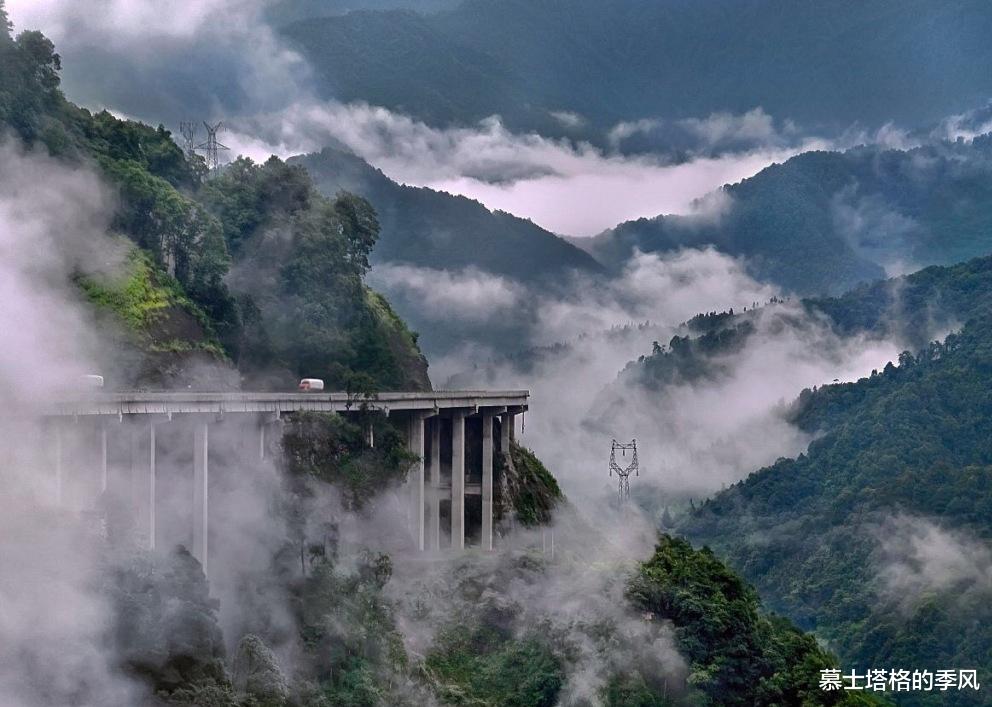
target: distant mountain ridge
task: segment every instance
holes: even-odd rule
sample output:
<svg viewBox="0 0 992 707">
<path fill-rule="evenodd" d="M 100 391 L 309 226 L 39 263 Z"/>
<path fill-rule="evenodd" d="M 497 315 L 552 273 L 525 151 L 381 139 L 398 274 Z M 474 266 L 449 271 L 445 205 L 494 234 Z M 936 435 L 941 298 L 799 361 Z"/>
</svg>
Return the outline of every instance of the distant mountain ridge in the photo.
<svg viewBox="0 0 992 707">
<path fill-rule="evenodd" d="M 355 193 L 369 200 L 376 209 L 382 233 L 372 256 L 374 262 L 404 263 L 421 267 L 456 270 L 471 267 L 528 283 L 574 270 L 592 273 L 602 272 L 603 268 L 592 256 L 560 237 L 525 219 L 500 211 L 491 211 L 475 200 L 430 189 L 399 184 L 359 157 L 345 150 L 329 147 L 318 153 L 291 158 L 290 163 L 305 166 L 324 195 L 333 196 L 340 191 Z"/>
<path fill-rule="evenodd" d="M 744 258 L 752 275 L 800 295 L 839 294 L 856 285 L 883 277 L 887 270 L 898 272 L 928 265 L 953 263 L 992 252 L 992 134 L 965 141 L 936 143 L 905 151 L 864 146 L 843 152 L 808 152 L 771 166 L 737 184 L 724 187 L 711 201 L 716 207 L 697 215 L 659 217 L 626 222 L 589 240 L 572 239 L 613 269 L 619 268 L 635 250 L 658 252 L 712 246 L 727 254 Z"/>
<path fill-rule="evenodd" d="M 567 292 L 577 274 L 596 278 L 605 277 L 606 270 L 588 253 L 528 220 L 503 212 L 493 212 L 475 200 L 429 189 L 398 184 L 360 158 L 344 149 L 325 148 L 322 152 L 290 159 L 290 163 L 307 168 L 321 193 L 332 196 L 342 191 L 358 194 L 373 203 L 381 227 L 380 237 L 371 255 L 373 284 L 387 295 L 401 317 L 421 335 L 420 343 L 429 354 L 443 354 L 470 342 L 512 351 L 527 344 L 527 333 L 537 318 L 535 298 L 527 294 L 535 290 L 544 293 Z M 453 287 L 465 289 L 464 297 L 471 302 L 477 289 L 493 286 L 516 303 L 512 317 L 443 316 L 425 298 L 423 290 L 410 286 L 410 279 L 434 283 L 450 305 L 458 309 L 457 294 L 445 289 L 443 280 L 454 279 Z"/>
<path fill-rule="evenodd" d="M 438 124 L 470 123 L 500 113 L 514 129 L 569 132 L 551 113 L 570 110 L 601 130 L 638 118 L 704 117 L 723 110 L 739 114 L 759 106 L 771 115 L 810 127 L 845 128 L 856 123 L 878 126 L 890 120 L 912 128 L 985 102 L 992 93 L 992 43 L 992 6 L 981 0 L 935 3 L 924 0 L 874 0 L 854 4 L 837 0 L 798 3 L 785 0 L 714 0 L 710 2 L 618 0 L 468 0 L 452 10 L 426 16 L 409 10 L 365 11 L 298 21 L 282 28 L 283 34 L 310 62 L 323 95 L 343 101 L 366 100 Z"/>
</svg>

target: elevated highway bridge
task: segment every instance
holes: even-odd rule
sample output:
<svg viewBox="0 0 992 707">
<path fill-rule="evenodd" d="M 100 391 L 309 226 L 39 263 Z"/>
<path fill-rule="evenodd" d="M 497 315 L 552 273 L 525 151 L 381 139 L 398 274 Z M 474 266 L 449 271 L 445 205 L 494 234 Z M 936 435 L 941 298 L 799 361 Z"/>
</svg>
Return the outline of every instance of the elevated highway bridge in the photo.
<svg viewBox="0 0 992 707">
<path fill-rule="evenodd" d="M 154 550 L 158 533 L 157 504 L 157 428 L 163 424 L 193 427 L 191 534 L 192 553 L 208 571 L 209 553 L 211 426 L 236 419 L 246 438 L 243 450 L 264 460 L 273 439 L 281 436 L 282 415 L 303 412 L 323 412 L 358 418 L 371 410 L 385 413 L 405 431 L 409 450 L 415 457 L 406 482 L 410 505 L 411 549 L 441 551 L 443 545 L 457 552 L 466 546 L 466 496 L 481 496 L 481 528 L 477 528 L 482 550 L 493 549 L 493 473 L 495 453 L 507 454 L 514 434 L 515 417 L 528 409 L 528 390 L 471 390 L 465 391 L 385 392 L 366 397 L 336 392 L 285 393 L 257 392 L 94 392 L 41 403 L 42 418 L 51 426 L 55 500 L 61 504 L 68 463 L 64 441 L 68 431 L 91 438 L 98 462 L 101 494 L 108 491 L 108 435 L 126 434 L 130 447 L 129 498 L 140 534 Z M 374 446 L 370 426 L 366 442 Z M 442 515 L 448 520 L 442 533 Z"/>
</svg>

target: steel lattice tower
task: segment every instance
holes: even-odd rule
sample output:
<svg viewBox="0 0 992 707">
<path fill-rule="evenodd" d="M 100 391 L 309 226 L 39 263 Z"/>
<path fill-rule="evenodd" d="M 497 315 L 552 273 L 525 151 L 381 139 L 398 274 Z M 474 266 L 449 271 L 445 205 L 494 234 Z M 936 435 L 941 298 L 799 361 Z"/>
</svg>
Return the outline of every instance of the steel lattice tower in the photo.
<svg viewBox="0 0 992 707">
<path fill-rule="evenodd" d="M 610 477 L 615 471 L 618 477 L 618 495 L 621 502 L 626 501 L 629 497 L 629 476 L 632 472 L 639 477 L 639 469 L 636 442 L 636 438 L 627 444 L 620 443 L 613 439 L 612 442 L 609 466 L 610 470 Z M 622 467 L 617 463 L 615 455 L 617 450 L 621 451 L 624 458 L 627 451 L 632 451 L 632 456 L 630 462 L 626 467 Z"/>
<path fill-rule="evenodd" d="M 223 128 L 223 123 L 219 122 L 212 126 L 204 121 L 203 124 L 207 132 L 207 140 L 196 147 L 197 150 L 203 150 L 208 168 L 213 172 L 218 168 L 220 163 L 219 156 L 219 151 L 230 149 L 217 141 L 217 135 Z"/>
<path fill-rule="evenodd" d="M 186 154 L 188 160 L 192 160 L 196 152 L 196 133 L 197 129 L 195 123 L 191 121 L 184 121 L 180 123 L 180 132 L 183 138 L 183 148 Z"/>
</svg>

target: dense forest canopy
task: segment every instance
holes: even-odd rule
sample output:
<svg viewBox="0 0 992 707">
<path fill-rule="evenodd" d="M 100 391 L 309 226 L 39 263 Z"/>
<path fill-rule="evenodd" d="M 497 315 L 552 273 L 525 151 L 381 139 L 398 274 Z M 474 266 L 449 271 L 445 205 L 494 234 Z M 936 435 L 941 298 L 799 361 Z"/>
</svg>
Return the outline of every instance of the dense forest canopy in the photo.
<svg viewBox="0 0 992 707">
<path fill-rule="evenodd" d="M 262 435 L 260 455 L 232 442 L 235 475 L 261 487 L 211 488 L 211 498 L 231 494 L 236 535 L 252 550 L 234 554 L 233 604 L 245 615 L 229 635 L 201 564 L 182 546 L 151 553 L 135 547 L 131 518 L 102 492 L 95 512 L 42 507 L 38 526 L 98 547 L 83 591 L 99 595 L 98 660 L 116 677 L 136 684 L 152 704 L 224 707 L 365 707 L 430 703 L 535 706 L 596 703 L 616 707 L 879 704 L 873 695 L 819 689 L 819 671 L 844 665 L 992 671 L 992 556 L 983 543 L 992 538 L 992 257 L 861 286 L 846 294 L 701 315 L 621 373 L 621 380 L 649 390 L 713 378 L 756 334 L 764 311 L 779 311 L 778 327 L 824 326 L 840 336 L 897 337 L 915 349 L 858 382 L 806 390 L 788 409 L 789 422 L 813 439 L 805 453 L 760 470 L 680 517 L 662 516 L 694 542 L 662 534 L 646 561 L 630 561 L 577 511 L 546 464 L 517 440 L 495 459 L 495 517 L 521 532 L 521 545 L 437 560 L 342 547 L 342 526 L 404 525 L 398 491 L 415 461 L 398 417 L 357 406 L 353 415 L 287 414 L 279 441 Z M 129 352 L 107 366 L 112 386 L 198 385 L 285 389 L 305 374 L 354 393 L 431 387 L 416 336 L 365 279 L 383 259 L 426 267 L 447 256 L 449 266 L 520 278 L 533 286 L 573 271 L 607 277 L 593 258 L 534 225 L 464 199 L 395 184 L 353 156 L 332 150 L 289 162 L 240 158 L 216 172 L 178 147 L 168 130 L 75 107 L 60 91 L 61 58 L 45 35 L 29 30 L 14 36 L 0 0 L 0 127 L 28 153 L 99 174 L 112 193 L 111 236 L 127 248 L 118 273 L 75 271 L 65 284 L 93 310 L 95 326 Z M 801 52 L 809 61 L 769 96 L 775 111 L 821 110 L 822 75 L 845 76 L 833 120 L 849 120 L 867 87 L 901 77 L 885 100 L 921 120 L 929 115 L 916 101 L 923 85 L 944 111 L 987 85 L 980 59 L 987 54 L 989 18 L 985 5 L 870 2 L 837 14 L 837 4 L 623 2 L 577 2 L 566 24 L 558 2 L 467 0 L 456 7 L 426 1 L 416 6 L 451 10 L 430 16 L 409 11 L 341 13 L 341 2 L 323 8 L 337 16 L 285 28 L 324 70 L 325 89 L 348 97 L 354 82 L 378 77 L 382 97 L 438 122 L 473 120 L 496 105 L 524 106 L 509 119 L 538 126 L 568 88 L 578 107 L 605 126 L 623 105 L 647 112 L 687 95 L 683 110 L 708 110 L 715 91 L 735 109 Z M 865 149 L 804 155 L 725 190 L 731 207 L 715 221 L 663 218 L 624 225 L 597 240 L 596 251 L 615 268 L 637 247 L 658 252 L 708 244 L 748 259 L 754 273 L 797 291 L 841 289 L 907 263 L 949 261 L 989 250 L 992 141 L 987 137 L 902 151 Z M 715 26 L 722 51 L 692 72 L 659 72 L 702 28 Z M 46 685 L 31 665 L 22 682 L 51 703 L 84 702 L 99 684 Z M 959 37 L 937 66 L 919 66 L 915 43 Z M 739 60 L 765 50 L 768 29 L 797 37 L 757 64 Z M 542 549 L 548 526 L 566 536 L 556 552 Z M 772 14 L 777 22 L 749 33 L 740 22 Z M 652 73 L 619 77 L 615 68 L 633 63 Z M 851 65 L 872 67 L 860 83 L 845 78 Z M 204 360 L 215 366 L 201 382 L 187 377 Z M 134 435 L 125 443 L 128 473 L 134 473 Z M 961 704 L 980 704 L 980 693 L 955 693 Z M 363 6 L 406 5 L 405 0 L 364 0 Z M 698 73 L 722 78 L 698 92 Z M 914 704 L 939 704 L 945 695 L 921 695 Z"/>
<path fill-rule="evenodd" d="M 684 216 L 663 216 L 624 223 L 583 244 L 604 263 L 618 269 L 636 248 L 645 252 L 671 252 L 683 248 L 712 246 L 725 253 L 745 259 L 753 276 L 802 295 L 840 294 L 858 284 L 932 264 L 950 264 L 988 253 L 992 243 L 992 136 L 985 135 L 968 142 L 941 142 L 903 151 L 871 146 L 840 152 L 808 152 L 763 170 L 753 177 L 721 189 L 714 213 Z"/>
<path fill-rule="evenodd" d="M 217 177 L 208 174 L 201 157 L 187 158 L 166 129 L 119 119 L 105 111 L 93 114 L 68 102 L 59 91 L 60 59 L 51 42 L 38 32 L 25 31 L 12 39 L 6 19 L 0 38 L 0 120 L 23 141 L 74 164 L 94 165 L 113 187 L 118 201 L 111 225 L 150 257 L 149 292 L 173 282 L 182 292 L 182 306 L 203 328 L 194 342 L 164 342 L 173 348 L 202 347 L 215 338 L 224 356 L 259 384 L 285 386 L 303 375 L 326 377 L 334 387 L 382 388 L 429 387 L 425 365 L 414 338 L 381 297 L 364 287 L 369 255 L 380 234 L 376 215 L 367 201 L 344 193 L 327 199 L 316 192 L 306 172 L 274 158 L 262 166 L 241 159 Z M 264 279 L 246 274 L 253 269 L 258 276 L 268 269 L 265 290 L 258 286 Z M 122 298 L 105 296 L 102 301 L 120 305 Z M 133 377 L 116 384 L 141 383 Z"/>
<path fill-rule="evenodd" d="M 778 299 L 748 311 L 703 312 L 684 323 L 683 330 L 664 345 L 656 341 L 652 352 L 627 365 L 620 379 L 653 391 L 667 385 L 717 379 L 732 366 L 735 355 L 760 336 L 759 325 L 766 316 L 773 329 L 793 328 L 798 333 L 823 324 L 842 337 L 865 336 L 878 340 L 889 337 L 915 350 L 927 347 L 932 340 L 973 317 L 992 309 L 992 255 L 951 266 L 932 266 L 909 275 L 862 285 L 839 297 L 811 297 L 792 303 Z"/>
<path fill-rule="evenodd" d="M 707 543 L 755 584 L 770 606 L 815 631 L 849 664 L 942 668 L 944 664 L 973 665 L 982 673 L 991 669 L 987 626 L 988 586 L 979 578 L 985 561 L 981 543 L 992 536 L 989 518 L 992 404 L 987 383 L 992 372 L 992 284 L 988 257 L 954 268 L 931 268 L 908 278 L 902 288 L 893 285 L 862 288 L 841 299 L 816 301 L 843 328 L 881 325 L 905 290 L 904 304 L 919 313 L 929 304 L 965 321 L 960 332 L 899 357 L 898 363 L 859 381 L 804 391 L 789 414 L 796 425 L 816 437 L 805 453 L 758 471 L 710 500 L 686 520 L 682 529 L 694 541 Z M 966 553 L 968 570 L 941 565 L 957 553 Z M 917 695 L 911 704 L 944 704 L 943 697 Z M 980 696 L 961 693 L 953 698 L 961 704 L 981 704 Z"/>
<path fill-rule="evenodd" d="M 458 285 L 471 292 L 476 278 L 496 280 L 522 294 L 529 288 L 546 294 L 570 292 L 573 276 L 580 275 L 596 279 L 605 276 L 605 269 L 585 251 L 529 221 L 504 212 L 492 212 L 479 202 L 444 192 L 398 184 L 354 154 L 345 150 L 328 147 L 317 153 L 289 159 L 289 163 L 305 167 L 322 193 L 329 196 L 345 191 L 365 197 L 375 207 L 380 225 L 380 235 L 370 259 L 386 273 L 390 266 L 401 266 L 399 283 L 386 281 L 381 284 L 398 310 L 421 334 L 427 351 L 440 354 L 459 349 L 467 339 L 509 351 L 525 343 L 536 317 L 534 297 L 519 297 L 513 317 L 441 317 L 423 302 L 423 292 L 403 288 L 403 268 L 415 268 L 412 274 L 431 279 L 457 272 L 465 280 Z"/>
</svg>

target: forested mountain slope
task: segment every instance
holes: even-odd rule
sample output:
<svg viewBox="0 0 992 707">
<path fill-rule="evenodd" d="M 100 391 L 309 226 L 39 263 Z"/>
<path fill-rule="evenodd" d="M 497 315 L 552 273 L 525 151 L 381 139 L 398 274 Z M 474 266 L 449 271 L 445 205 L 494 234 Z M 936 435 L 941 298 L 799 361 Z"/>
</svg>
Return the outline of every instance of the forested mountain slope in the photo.
<svg viewBox="0 0 992 707">
<path fill-rule="evenodd" d="M 707 544 L 755 584 L 770 606 L 826 639 L 847 667 L 905 666 L 932 670 L 967 665 L 985 674 L 992 669 L 992 639 L 988 631 L 992 591 L 988 581 L 992 463 L 992 392 L 992 282 L 989 258 L 954 268 L 929 270 L 907 281 L 911 295 L 903 304 L 926 308 L 923 292 L 966 320 L 960 332 L 934 343 L 857 382 L 804 391 L 790 412 L 793 423 L 816 437 L 805 453 L 759 471 L 708 501 L 685 521 L 681 529 L 694 541 Z M 898 287 L 875 297 L 886 288 L 867 288 L 823 307 L 843 326 L 871 326 L 880 311 L 893 311 L 881 302 L 898 299 Z M 920 695 L 908 704 L 983 704 L 980 693 Z"/>
<path fill-rule="evenodd" d="M 617 561 L 603 561 L 590 568 L 576 558 L 555 562 L 519 556 L 495 566 L 461 562 L 453 570 L 443 597 L 447 614 L 424 661 L 424 672 L 444 704 L 475 704 L 548 707 L 594 699 L 605 707 L 786 704 L 827 705 L 879 704 L 872 698 L 819 690 L 819 670 L 834 664 L 833 657 L 783 619 L 766 614 L 753 590 L 707 550 L 697 551 L 681 540 L 661 535 L 650 559 L 631 567 Z M 577 612 L 555 607 L 535 610 L 527 596 L 544 588 L 558 591 L 560 582 L 588 586 L 590 594 L 572 599 Z M 425 583 L 407 588 L 409 603 L 419 602 Z M 570 681 L 578 673 L 593 683 L 585 688 Z M 627 578 L 617 587 L 617 576 Z M 613 601 L 618 609 L 606 608 Z"/>
<path fill-rule="evenodd" d="M 457 269 L 472 268 L 509 277 L 524 283 L 545 283 L 549 285 L 569 271 L 600 273 L 602 267 L 587 253 L 531 222 L 504 212 L 492 212 L 474 200 L 437 191 L 397 184 L 353 153 L 329 147 L 318 153 L 291 159 L 290 163 L 305 167 L 323 194 L 332 197 L 340 191 L 351 192 L 369 200 L 375 209 L 380 223 L 381 235 L 372 254 L 373 263 L 402 263 L 437 269 Z"/>
<path fill-rule="evenodd" d="M 425 362 L 411 334 L 382 298 L 363 286 L 369 254 L 379 234 L 374 212 L 365 200 L 342 194 L 332 200 L 319 196 L 304 171 L 273 160 L 261 167 L 240 161 L 218 179 L 207 175 L 201 160 L 189 161 L 166 130 L 118 119 L 105 112 L 94 115 L 67 102 L 59 89 L 60 60 L 50 41 L 38 32 L 23 32 L 14 40 L 4 15 L 0 29 L 0 124 L 22 146 L 53 156 L 68 168 L 94 169 L 111 189 L 116 201 L 110 221 L 111 232 L 133 250 L 121 272 L 108 274 L 77 273 L 77 284 L 110 325 L 108 339 L 117 337 L 105 363 L 112 386 L 180 385 L 237 386 L 238 375 L 230 375 L 232 362 L 255 383 L 283 388 L 302 375 L 326 377 L 332 387 L 366 388 L 429 388 Z"/>
<path fill-rule="evenodd" d="M 285 27 L 284 33 L 312 64 L 324 95 L 345 101 L 360 100 L 389 107 L 435 123 L 468 123 L 499 113 L 514 127 L 562 131 L 551 111 L 574 111 L 602 130 L 620 121 L 651 117 L 675 119 L 726 111 L 741 113 L 759 106 L 772 115 L 809 125 L 848 126 L 856 122 L 878 125 L 890 120 L 913 127 L 984 103 L 992 92 L 992 79 L 984 69 L 992 57 L 987 37 L 992 29 L 992 10 L 981 0 L 947 2 L 876 0 L 852 5 L 841 0 L 814 3 L 765 0 L 703 2 L 622 0 L 579 0 L 563 4 L 554 0 L 468 0 L 452 11 L 426 16 L 408 10 L 354 12 L 344 16 L 302 20 Z"/>
<path fill-rule="evenodd" d="M 924 265 L 953 263 L 992 252 L 992 136 L 986 135 L 969 142 L 939 143 L 905 151 L 863 147 L 843 152 L 809 152 L 763 170 L 753 177 L 722 189 L 714 210 L 692 216 L 665 216 L 628 222 L 581 243 L 603 263 L 616 267 L 625 262 L 635 247 L 646 252 L 664 252 L 686 247 L 713 246 L 725 253 L 745 258 L 752 274 L 803 295 L 841 293 L 859 283 L 879 278 L 887 271 L 904 272 Z"/>
<path fill-rule="evenodd" d="M 233 590 L 250 631 L 224 636 L 217 603 L 200 564 L 183 547 L 151 553 L 136 547 L 123 519 L 110 509 L 105 528 L 94 533 L 90 516 L 48 506 L 39 509 L 40 523 L 74 539 L 69 547 L 99 546 L 86 588 L 101 598 L 96 643 L 81 665 L 69 665 L 58 685 L 41 684 L 29 650 L 26 685 L 51 703 L 88 702 L 102 687 L 86 679 L 106 668 L 145 704 L 304 707 L 428 704 L 432 702 L 555 705 L 572 677 L 578 689 L 585 687 L 581 650 L 592 647 L 609 680 L 588 696 L 610 705 L 787 703 L 801 697 L 813 704 L 852 703 L 848 695 L 822 693 L 815 688 L 819 668 L 834 663 L 812 638 L 762 612 L 754 592 L 706 552 L 663 538 L 650 561 L 634 569 L 610 563 L 593 569 L 608 585 L 621 585 L 616 605 L 593 593 L 591 608 L 609 613 L 575 616 L 544 601 L 543 589 L 559 569 L 539 554 L 527 551 L 483 558 L 466 554 L 443 577 L 431 570 L 426 593 L 411 592 L 409 582 L 394 578 L 391 558 L 372 551 L 342 557 L 334 513 L 314 511 L 320 483 L 337 485 L 343 507 L 356 510 L 377 500 L 369 488 L 386 490 L 405 476 L 412 460 L 397 425 L 383 414 L 363 411 L 358 422 L 327 414 L 288 417 L 279 486 L 266 483 L 262 511 L 237 529 L 262 557 L 233 556 L 246 572 Z M 0 122 L 34 150 L 53 154 L 61 167 L 97 171 L 118 197 L 110 229 L 127 250 L 126 266 L 111 275 L 79 271 L 70 286 L 116 328 L 135 356 L 169 352 L 178 369 L 161 382 L 186 384 L 184 356 L 195 348 L 221 368 L 251 376 L 314 373 L 360 388 L 416 383 L 424 364 L 404 326 L 362 281 L 379 228 L 369 203 L 355 196 L 320 197 L 303 170 L 274 159 L 260 165 L 240 159 L 219 175 L 204 176 L 201 164 L 188 162 L 166 131 L 79 110 L 60 96 L 55 48 L 36 32 L 10 39 L 0 1 Z M 561 493 L 546 468 L 525 448 L 512 448 L 516 468 L 509 501 L 521 525 L 545 524 Z M 240 454 L 236 477 L 271 479 L 270 461 Z M 405 619 L 421 620 L 432 607 L 440 617 L 439 631 L 404 637 Z M 631 632 L 649 648 L 632 664 L 617 651 Z M 140 369 L 107 372 L 113 384 L 143 383 Z M 71 639 L 57 657 L 74 664 L 84 643 Z M 522 583 L 543 600 L 527 609 L 518 601 Z M 419 602 L 414 613 L 403 616 L 396 595 Z M 437 601 L 437 586 L 451 580 L 450 602 Z M 408 648 L 405 638 L 426 639 L 424 654 Z M 573 570 L 580 574 L 591 570 L 580 557 Z M 637 572 L 623 599 L 628 569 Z M 657 668 L 673 668 L 671 685 Z M 215 505 L 212 530 L 223 523 Z M 241 493 L 232 510 L 244 515 Z M 212 500 L 230 490 L 213 487 Z M 685 664 L 667 648 L 685 653 Z"/>
<path fill-rule="evenodd" d="M 862 285 L 839 297 L 808 298 L 797 302 L 775 301 L 749 311 L 710 312 L 698 315 L 684 324 L 681 333 L 652 352 L 627 365 L 620 377 L 621 381 L 651 390 L 667 385 L 717 378 L 725 368 L 732 365 L 734 356 L 754 337 L 764 335 L 778 328 L 790 327 L 799 331 L 824 324 L 841 337 L 864 335 L 875 339 L 890 338 L 913 350 L 925 348 L 930 341 L 982 312 L 992 311 L 992 255 L 952 266 L 933 266 L 909 275 Z"/>
</svg>

